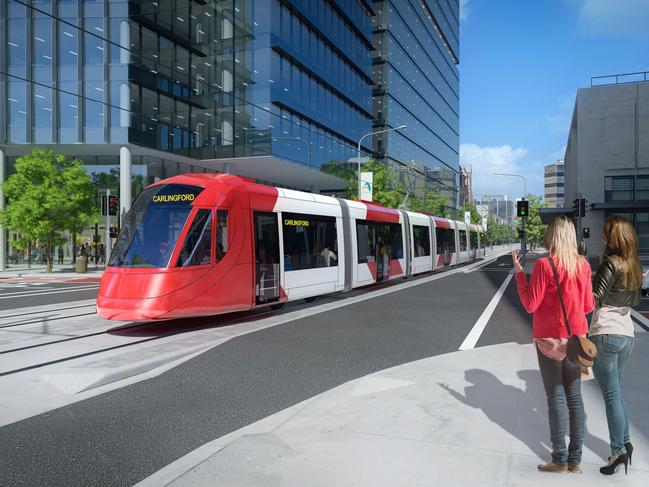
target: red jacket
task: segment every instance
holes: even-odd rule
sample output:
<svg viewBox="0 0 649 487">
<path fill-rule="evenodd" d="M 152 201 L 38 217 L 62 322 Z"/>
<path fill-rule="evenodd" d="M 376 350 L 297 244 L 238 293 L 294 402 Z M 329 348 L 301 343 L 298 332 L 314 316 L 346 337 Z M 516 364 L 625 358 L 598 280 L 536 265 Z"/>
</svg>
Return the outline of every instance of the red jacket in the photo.
<svg viewBox="0 0 649 487">
<path fill-rule="evenodd" d="M 524 272 L 516 273 L 516 279 L 520 300 L 527 311 L 533 314 L 533 338 L 554 338 L 567 337 L 568 333 L 565 325 L 555 279 L 551 265 L 547 258 L 543 257 L 536 261 L 528 284 Z M 557 270 L 563 294 L 563 298 L 573 335 L 585 335 L 588 331 L 588 325 L 586 315 L 594 309 L 595 303 L 592 291 L 591 270 L 590 265 L 582 258 L 580 268 L 574 278 L 569 278 L 566 273 L 561 267 L 557 266 Z"/>
</svg>

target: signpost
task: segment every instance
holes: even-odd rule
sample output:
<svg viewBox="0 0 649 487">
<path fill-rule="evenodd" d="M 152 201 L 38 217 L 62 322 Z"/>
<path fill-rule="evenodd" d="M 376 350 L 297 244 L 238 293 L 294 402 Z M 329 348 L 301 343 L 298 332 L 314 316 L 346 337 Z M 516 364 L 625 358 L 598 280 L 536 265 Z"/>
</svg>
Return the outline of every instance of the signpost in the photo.
<svg viewBox="0 0 649 487">
<path fill-rule="evenodd" d="M 360 193 L 361 200 L 368 201 L 372 202 L 373 190 L 373 172 L 362 172 L 361 175 L 361 195 Z"/>
</svg>

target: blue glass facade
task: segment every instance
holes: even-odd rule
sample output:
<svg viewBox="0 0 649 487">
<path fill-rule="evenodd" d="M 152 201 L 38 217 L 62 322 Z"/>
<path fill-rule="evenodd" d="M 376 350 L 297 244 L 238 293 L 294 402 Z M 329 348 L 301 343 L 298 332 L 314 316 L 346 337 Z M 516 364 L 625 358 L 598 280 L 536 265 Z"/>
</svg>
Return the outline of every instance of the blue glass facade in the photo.
<svg viewBox="0 0 649 487">
<path fill-rule="evenodd" d="M 456 206 L 459 157 L 458 5 L 456 0 L 193 0 L 71 0 L 33 1 L 11 0 L 0 3 L 0 73 L 0 98 L 7 101 L 0 113 L 0 146 L 14 147 L 26 144 L 60 144 L 60 151 L 90 159 L 112 155 L 115 166 L 120 145 L 151 150 L 149 159 L 169 160 L 171 174 L 173 164 L 220 160 L 234 161 L 251 156 L 271 156 L 319 169 L 330 162 L 345 163 L 356 156 L 356 142 L 368 132 L 407 124 L 407 130 L 365 138 L 363 149 L 396 164 L 417 164 L 426 183 L 435 183 L 446 192 L 450 206 Z M 84 156 L 75 149 L 80 144 L 108 147 Z M 152 162 L 148 182 L 161 175 Z"/>
<path fill-rule="evenodd" d="M 407 124 L 406 130 L 376 135 L 373 148 L 378 155 L 395 164 L 418 168 L 412 172 L 424 182 L 417 186 L 433 185 L 445 193 L 449 207 L 457 207 L 459 180 L 459 73 L 457 67 L 459 60 L 459 7 L 457 1 L 420 0 L 374 1 L 375 13 L 373 39 L 376 50 L 373 71 L 375 86 L 373 100 L 373 113 L 375 117 L 375 129 L 380 130 Z"/>
<path fill-rule="evenodd" d="M 8 0 L 0 6 L 2 38 L 6 40 L 0 54 L 2 97 L 8 101 L 0 116 L 0 145 L 31 144 L 105 144 L 143 147 L 196 161 L 273 155 L 319 169 L 325 163 L 355 158 L 356 140 L 372 129 L 372 9 L 366 0 L 225 0 L 213 1 L 169 0 L 86 0 L 32 1 Z"/>
</svg>

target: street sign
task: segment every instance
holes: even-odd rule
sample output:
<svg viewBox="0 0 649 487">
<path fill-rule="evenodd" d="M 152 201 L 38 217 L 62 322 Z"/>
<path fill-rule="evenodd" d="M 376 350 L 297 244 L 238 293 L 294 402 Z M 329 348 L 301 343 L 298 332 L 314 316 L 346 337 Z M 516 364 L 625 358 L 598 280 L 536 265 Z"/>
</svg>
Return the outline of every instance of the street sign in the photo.
<svg viewBox="0 0 649 487">
<path fill-rule="evenodd" d="M 466 224 L 470 224 L 471 222 L 471 212 L 469 211 L 465 211 L 464 216 L 464 220 Z"/>
<path fill-rule="evenodd" d="M 372 201 L 373 191 L 373 172 L 361 172 L 361 200 L 368 201 Z"/>
</svg>

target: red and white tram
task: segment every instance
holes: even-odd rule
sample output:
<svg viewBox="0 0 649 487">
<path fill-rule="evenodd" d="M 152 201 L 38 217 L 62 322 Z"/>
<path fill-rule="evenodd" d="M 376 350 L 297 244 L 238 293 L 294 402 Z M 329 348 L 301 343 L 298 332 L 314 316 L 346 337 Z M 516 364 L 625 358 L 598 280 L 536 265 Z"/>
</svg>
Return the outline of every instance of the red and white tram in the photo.
<svg viewBox="0 0 649 487">
<path fill-rule="evenodd" d="M 468 262 L 484 255 L 484 234 L 482 227 L 423 214 L 386 208 L 374 203 L 348 200 L 261 185 L 241 177 L 223 174 L 186 174 L 159 181 L 148 187 L 138 196 L 124 222 L 100 286 L 96 309 L 101 317 L 118 320 L 147 320 L 212 315 L 264 306 L 280 306 L 283 302 L 336 292 L 431 271 Z"/>
</svg>

